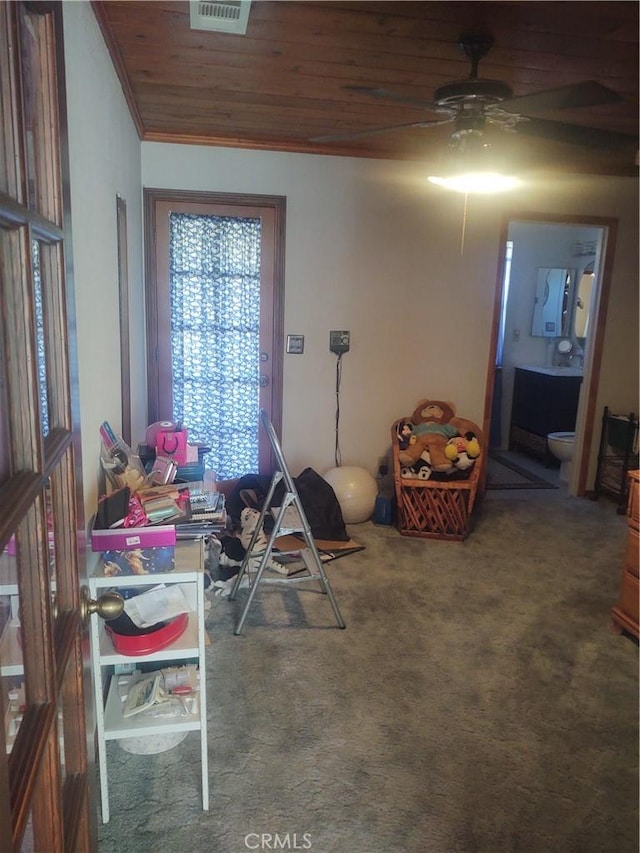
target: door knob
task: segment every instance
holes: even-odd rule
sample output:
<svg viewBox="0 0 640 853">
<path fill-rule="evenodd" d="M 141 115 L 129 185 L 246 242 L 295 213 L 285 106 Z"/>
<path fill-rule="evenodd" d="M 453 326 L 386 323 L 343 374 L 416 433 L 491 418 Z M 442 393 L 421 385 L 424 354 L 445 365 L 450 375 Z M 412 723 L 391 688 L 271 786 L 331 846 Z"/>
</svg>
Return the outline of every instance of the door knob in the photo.
<svg viewBox="0 0 640 853">
<path fill-rule="evenodd" d="M 107 622 L 118 617 L 124 611 L 124 599 L 119 593 L 112 591 L 105 592 L 96 600 L 90 598 L 90 592 L 88 586 L 81 586 L 81 601 L 80 606 L 83 625 L 87 625 L 91 615 L 96 613 Z"/>
</svg>

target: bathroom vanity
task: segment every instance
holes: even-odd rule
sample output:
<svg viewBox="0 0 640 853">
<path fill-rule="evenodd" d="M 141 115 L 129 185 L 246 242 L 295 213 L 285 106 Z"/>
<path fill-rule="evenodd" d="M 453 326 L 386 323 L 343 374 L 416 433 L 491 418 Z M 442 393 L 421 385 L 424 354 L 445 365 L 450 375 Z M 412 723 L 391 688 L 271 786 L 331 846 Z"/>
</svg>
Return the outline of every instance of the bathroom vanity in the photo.
<svg viewBox="0 0 640 853">
<path fill-rule="evenodd" d="M 547 435 L 552 432 L 574 431 L 575 427 L 582 376 L 582 370 L 570 367 L 549 367 L 527 366 L 516 367 L 513 394 L 509 441 L 509 449 L 522 451 L 541 460 L 548 467 L 557 466 L 557 462 L 547 448 Z"/>
</svg>

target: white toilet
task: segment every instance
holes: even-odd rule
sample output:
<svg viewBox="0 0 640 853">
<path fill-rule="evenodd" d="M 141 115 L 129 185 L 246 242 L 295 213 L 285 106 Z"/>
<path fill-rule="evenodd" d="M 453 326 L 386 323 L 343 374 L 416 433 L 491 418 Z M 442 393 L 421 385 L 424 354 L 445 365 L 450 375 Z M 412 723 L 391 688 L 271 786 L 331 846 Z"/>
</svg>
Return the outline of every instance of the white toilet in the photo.
<svg viewBox="0 0 640 853">
<path fill-rule="evenodd" d="M 568 483 L 571 471 L 571 464 L 573 457 L 575 438 L 575 432 L 555 432 L 547 434 L 547 441 L 549 449 L 553 456 L 561 462 L 560 472 L 559 477 L 561 482 Z"/>
</svg>

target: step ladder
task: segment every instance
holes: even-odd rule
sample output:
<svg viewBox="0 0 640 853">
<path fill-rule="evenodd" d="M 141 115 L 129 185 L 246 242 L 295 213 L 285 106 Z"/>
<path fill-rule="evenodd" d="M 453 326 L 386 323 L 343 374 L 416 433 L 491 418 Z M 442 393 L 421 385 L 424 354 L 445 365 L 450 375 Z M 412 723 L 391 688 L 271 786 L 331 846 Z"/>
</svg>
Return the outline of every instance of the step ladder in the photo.
<svg viewBox="0 0 640 853">
<path fill-rule="evenodd" d="M 273 476 L 257 522 L 229 598 L 234 601 L 245 577 L 248 582 L 248 597 L 234 631 L 235 636 L 240 634 L 260 583 L 287 585 L 313 580 L 318 581 L 321 591 L 326 594 L 333 610 L 338 627 L 342 629 L 346 627 L 323 566 L 319 552 L 311 534 L 311 530 L 293 479 L 290 474 L 275 431 L 266 411 L 261 408 L 260 419 L 269 439 L 278 467 Z M 305 568 L 291 577 L 263 577 L 270 560 L 276 538 L 288 534 L 302 534 L 306 548 L 301 548 L 301 557 Z M 274 525 L 268 538 L 265 552 L 254 553 L 255 544 L 268 511 L 274 517 Z M 270 509 L 272 499 L 278 485 L 284 480 L 285 493 L 278 508 Z M 258 559 L 257 569 L 254 565 Z"/>
</svg>

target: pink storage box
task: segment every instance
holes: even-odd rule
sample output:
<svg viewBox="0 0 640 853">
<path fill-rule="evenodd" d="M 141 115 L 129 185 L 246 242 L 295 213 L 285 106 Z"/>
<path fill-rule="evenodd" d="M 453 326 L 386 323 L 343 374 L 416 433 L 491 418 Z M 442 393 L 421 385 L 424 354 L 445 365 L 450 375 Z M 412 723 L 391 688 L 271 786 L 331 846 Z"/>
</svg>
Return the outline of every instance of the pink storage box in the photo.
<svg viewBox="0 0 640 853">
<path fill-rule="evenodd" d="M 5 553 L 10 556 L 16 556 L 17 552 L 17 548 L 16 544 L 15 535 L 12 535 L 7 544 L 5 549 Z M 49 530 L 48 535 L 48 540 L 49 550 L 52 555 L 53 553 L 54 543 L 54 539 L 53 532 Z"/>
<path fill-rule="evenodd" d="M 175 547 L 176 539 L 175 525 L 159 525 L 152 526 L 129 528 L 120 528 L 99 530 L 91 529 L 91 548 L 93 552 L 120 551 L 166 547 Z"/>
</svg>

